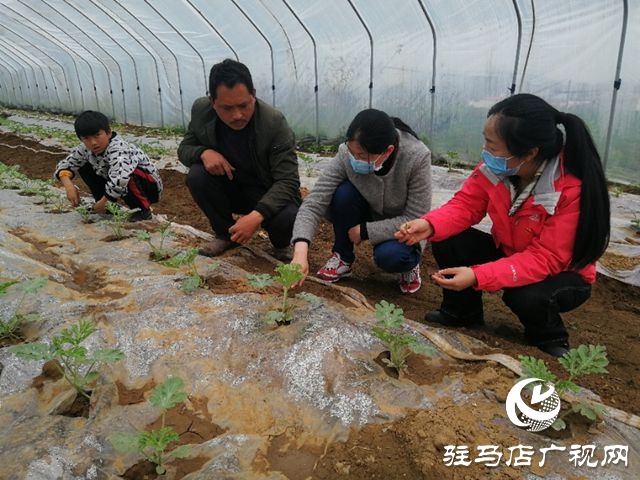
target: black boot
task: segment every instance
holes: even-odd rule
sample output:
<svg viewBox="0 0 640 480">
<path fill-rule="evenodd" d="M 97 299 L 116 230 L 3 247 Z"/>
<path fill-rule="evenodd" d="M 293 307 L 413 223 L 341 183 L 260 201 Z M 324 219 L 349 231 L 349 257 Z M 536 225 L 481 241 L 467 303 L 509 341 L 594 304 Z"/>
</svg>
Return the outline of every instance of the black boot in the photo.
<svg viewBox="0 0 640 480">
<path fill-rule="evenodd" d="M 564 340 L 559 341 L 553 341 L 541 344 L 536 345 L 540 350 L 551 355 L 555 357 L 561 357 L 569 352 L 570 347 L 568 342 Z"/>
</svg>

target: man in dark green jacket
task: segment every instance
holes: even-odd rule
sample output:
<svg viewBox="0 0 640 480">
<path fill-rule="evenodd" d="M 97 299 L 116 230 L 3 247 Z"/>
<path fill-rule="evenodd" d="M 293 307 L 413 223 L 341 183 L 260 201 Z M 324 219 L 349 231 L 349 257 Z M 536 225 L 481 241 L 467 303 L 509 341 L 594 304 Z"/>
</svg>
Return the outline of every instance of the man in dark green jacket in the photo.
<svg viewBox="0 0 640 480">
<path fill-rule="evenodd" d="M 192 107 L 190 125 L 178 149 L 178 159 L 188 168 L 187 185 L 195 201 L 209 220 L 217 238 L 201 247 L 200 253 L 209 256 L 217 256 L 226 250 L 248 242 L 261 226 L 266 230 L 274 249 L 274 256 L 283 261 L 290 260 L 291 252 L 290 243 L 293 225 L 301 201 L 299 174 L 294 135 L 282 113 L 256 98 L 251 74 L 245 65 L 229 58 L 211 68 L 209 80 L 210 97 L 197 98 Z M 232 218 L 233 213 L 242 215 L 237 221 Z"/>
</svg>

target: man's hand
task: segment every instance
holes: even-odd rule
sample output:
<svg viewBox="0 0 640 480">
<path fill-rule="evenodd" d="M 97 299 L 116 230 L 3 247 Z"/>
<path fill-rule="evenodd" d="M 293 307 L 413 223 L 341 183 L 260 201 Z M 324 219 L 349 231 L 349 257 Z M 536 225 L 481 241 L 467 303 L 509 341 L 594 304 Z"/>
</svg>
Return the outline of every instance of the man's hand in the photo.
<svg viewBox="0 0 640 480">
<path fill-rule="evenodd" d="M 205 169 L 209 174 L 216 175 L 226 175 L 230 181 L 233 179 L 233 171 L 236 169 L 228 162 L 224 156 L 212 149 L 208 149 L 203 151 L 200 157 Z"/>
<path fill-rule="evenodd" d="M 243 244 L 249 241 L 253 236 L 260 226 L 264 219 L 264 217 L 258 212 L 254 210 L 248 214 L 243 216 L 236 221 L 234 225 L 229 228 L 230 240 L 239 244 Z"/>
</svg>

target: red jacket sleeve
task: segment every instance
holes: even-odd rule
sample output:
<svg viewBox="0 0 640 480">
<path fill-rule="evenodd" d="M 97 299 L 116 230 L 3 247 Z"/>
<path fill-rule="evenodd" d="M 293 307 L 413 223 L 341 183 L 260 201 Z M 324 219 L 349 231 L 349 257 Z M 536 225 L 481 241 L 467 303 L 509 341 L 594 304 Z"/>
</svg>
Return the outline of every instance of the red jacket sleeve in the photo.
<svg viewBox="0 0 640 480">
<path fill-rule="evenodd" d="M 538 235 L 532 238 L 530 242 L 523 250 L 514 252 L 503 249 L 506 257 L 493 262 L 472 266 L 478 282 L 476 288 L 480 290 L 495 291 L 500 289 L 527 285 L 539 282 L 548 277 L 568 270 L 571 261 L 580 211 L 580 196 L 581 188 L 579 183 L 573 182 L 563 188 L 554 213 L 547 217 Z M 527 208 L 534 200 L 530 197 L 522 208 Z M 518 231 L 511 234 L 517 235 Z"/>
<path fill-rule="evenodd" d="M 489 197 L 489 189 L 494 185 L 478 170 L 478 166 L 451 199 L 441 207 L 425 214 L 422 218 L 428 220 L 434 228 L 434 234 L 427 240 L 437 242 L 458 234 L 478 223 L 486 216 Z"/>
</svg>

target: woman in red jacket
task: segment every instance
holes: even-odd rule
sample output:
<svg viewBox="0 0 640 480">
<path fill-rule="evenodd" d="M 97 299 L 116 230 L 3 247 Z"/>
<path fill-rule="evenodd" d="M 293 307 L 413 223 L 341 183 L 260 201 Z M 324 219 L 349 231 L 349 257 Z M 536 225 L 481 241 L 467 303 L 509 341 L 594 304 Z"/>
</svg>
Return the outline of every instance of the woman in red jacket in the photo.
<svg viewBox="0 0 640 480">
<path fill-rule="evenodd" d="M 490 109 L 484 127 L 484 147 L 481 162 L 451 200 L 441 207 L 403 225 L 395 235 L 397 239 L 410 245 L 424 239 L 431 241 L 433 253 L 440 269 L 431 278 L 443 288 L 443 300 L 440 309 L 426 314 L 425 320 L 448 326 L 475 326 L 483 324 L 482 291 L 503 290 L 503 300 L 524 325 L 526 341 L 551 355 L 560 356 L 569 350 L 568 333 L 559 314 L 577 308 L 589 298 L 596 275 L 595 262 L 607 249 L 610 229 L 610 208 L 606 181 L 600 158 L 588 129 L 580 117 L 558 111 L 539 97 L 529 94 L 518 94 L 499 102 Z M 488 214 L 492 222 L 491 235 L 473 228 Z M 557 125 L 564 126 L 566 137 Z"/>
</svg>

